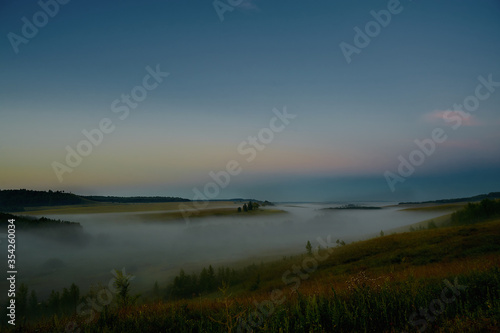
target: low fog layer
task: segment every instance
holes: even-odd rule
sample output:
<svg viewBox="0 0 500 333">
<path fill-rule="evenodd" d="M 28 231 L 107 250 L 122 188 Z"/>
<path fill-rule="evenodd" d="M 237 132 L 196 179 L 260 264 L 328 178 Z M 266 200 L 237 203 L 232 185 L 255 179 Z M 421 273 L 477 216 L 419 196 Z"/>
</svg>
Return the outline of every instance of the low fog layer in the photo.
<svg viewBox="0 0 500 333">
<path fill-rule="evenodd" d="M 42 296 L 46 296 L 52 289 L 59 290 L 74 282 L 85 290 L 92 284 L 101 283 L 106 285 L 112 277 L 110 270 L 125 268 L 126 272 L 136 276 L 132 284 L 136 291 L 151 289 L 156 280 L 163 286 L 182 268 L 189 272 L 211 264 L 215 267 L 232 264 L 245 258 L 245 265 L 264 260 L 304 252 L 307 240 L 311 241 L 314 249 L 318 246 L 318 236 L 325 240 L 330 235 L 333 241 L 340 239 L 349 242 L 374 236 L 381 232 L 439 216 L 444 212 L 417 212 L 401 211 L 396 206 L 377 210 L 321 210 L 332 205 L 302 204 L 297 205 L 285 205 L 274 207 L 287 211 L 287 214 L 203 218 L 191 220 L 189 224 L 183 223 L 142 221 L 137 213 L 120 213 L 69 215 L 52 215 L 47 217 L 82 223 L 84 230 L 91 236 L 88 245 L 64 245 L 31 235 L 19 233 L 16 247 L 19 282 L 24 282 Z"/>
</svg>

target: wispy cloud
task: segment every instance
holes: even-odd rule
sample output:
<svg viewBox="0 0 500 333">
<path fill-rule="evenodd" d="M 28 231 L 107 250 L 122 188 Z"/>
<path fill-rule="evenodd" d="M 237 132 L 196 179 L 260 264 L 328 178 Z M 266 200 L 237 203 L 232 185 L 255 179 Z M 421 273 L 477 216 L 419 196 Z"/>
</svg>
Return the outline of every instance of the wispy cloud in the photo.
<svg viewBox="0 0 500 333">
<path fill-rule="evenodd" d="M 434 110 L 434 111 L 427 113 L 423 115 L 423 120 L 428 123 L 439 124 L 445 124 L 450 126 L 454 124 L 459 117 L 461 121 L 461 126 L 477 127 L 484 124 L 478 120 L 472 115 L 466 112 L 455 111 L 451 110 Z"/>
</svg>

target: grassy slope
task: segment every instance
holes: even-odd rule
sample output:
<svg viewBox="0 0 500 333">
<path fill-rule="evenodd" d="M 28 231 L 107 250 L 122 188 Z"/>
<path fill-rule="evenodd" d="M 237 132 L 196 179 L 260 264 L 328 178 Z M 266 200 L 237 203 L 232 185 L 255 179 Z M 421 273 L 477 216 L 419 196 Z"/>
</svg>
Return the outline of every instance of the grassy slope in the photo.
<svg viewBox="0 0 500 333">
<path fill-rule="evenodd" d="M 326 260 L 319 263 L 318 269 L 313 275 L 314 279 L 309 279 L 301 285 L 305 286 L 309 284 L 317 285 L 326 284 L 328 289 L 331 281 L 342 281 L 351 274 L 355 274 L 361 270 L 377 274 L 397 273 L 407 270 L 417 270 L 437 264 L 461 263 L 466 258 L 470 260 L 486 255 L 500 255 L 500 220 L 494 220 L 489 222 L 467 227 L 453 227 L 419 231 L 391 235 L 358 242 L 335 248 Z M 282 274 L 294 265 L 300 265 L 306 256 L 305 255 L 264 265 L 261 276 L 262 284 L 267 290 L 275 288 L 283 288 Z M 327 255 L 327 250 L 322 250 L 319 255 Z"/>
<path fill-rule="evenodd" d="M 429 225 L 429 223 L 433 222 L 439 227 L 446 226 L 450 224 L 451 218 L 452 213 L 448 213 L 437 217 L 418 222 L 408 225 L 388 230 L 386 234 L 400 233 L 409 232 L 407 231 L 412 231 L 412 228 L 417 230 L 422 229 L 427 229 Z"/>
<path fill-rule="evenodd" d="M 430 219 L 418 222 L 408 225 L 388 230 L 386 234 L 409 232 L 411 228 L 418 229 L 423 229 L 427 228 L 430 222 L 434 222 L 439 227 L 448 225 L 450 223 L 451 215 L 454 212 L 464 207 L 468 203 L 463 203 L 459 203 L 445 204 L 430 204 L 408 205 L 402 205 L 402 207 L 407 207 L 400 210 L 405 211 L 428 211 L 443 212 L 443 215 Z"/>
</svg>

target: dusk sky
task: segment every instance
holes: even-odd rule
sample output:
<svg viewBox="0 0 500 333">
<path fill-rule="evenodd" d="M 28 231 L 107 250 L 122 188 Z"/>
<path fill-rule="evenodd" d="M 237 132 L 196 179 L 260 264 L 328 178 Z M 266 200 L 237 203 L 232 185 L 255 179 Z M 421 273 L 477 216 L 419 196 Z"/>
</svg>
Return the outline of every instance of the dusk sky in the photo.
<svg viewBox="0 0 500 333">
<path fill-rule="evenodd" d="M 230 176 L 228 186 L 220 185 L 215 199 L 240 197 L 284 201 L 377 200 L 428 200 L 500 191 L 500 0 L 442 1 L 420 0 L 385 1 L 319 0 L 314 1 L 252 0 L 213 1 L 92 1 L 5 1 L 0 3 L 0 76 L 0 189 L 64 190 L 79 194 L 118 195 L 161 195 L 194 198 L 194 187 L 203 193 L 207 183 L 215 184 L 209 173 L 225 170 L 229 160 L 238 162 L 240 173 Z M 68 149 L 86 153 L 73 167 L 67 163 Z M 401 173 L 401 157 L 414 171 Z M 94 133 L 95 145 L 82 132 Z M 427 143 L 421 149 L 414 140 Z M 392 187 L 386 180 L 393 174 Z M 258 138 L 255 146 L 248 137 Z"/>
</svg>

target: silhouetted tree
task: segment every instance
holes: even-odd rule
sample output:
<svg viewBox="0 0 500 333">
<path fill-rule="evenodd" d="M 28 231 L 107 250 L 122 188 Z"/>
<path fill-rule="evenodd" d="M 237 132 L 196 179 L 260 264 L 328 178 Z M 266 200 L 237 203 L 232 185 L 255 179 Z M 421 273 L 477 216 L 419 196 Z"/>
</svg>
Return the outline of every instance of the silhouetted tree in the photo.
<svg viewBox="0 0 500 333">
<path fill-rule="evenodd" d="M 25 317 L 27 315 L 28 295 L 28 288 L 26 284 L 22 283 L 21 283 L 18 290 L 17 290 L 15 298 L 16 302 L 16 309 L 17 315 L 21 318 Z"/>
<path fill-rule="evenodd" d="M 35 290 L 32 290 L 28 301 L 28 312 L 30 316 L 30 318 L 34 318 L 38 317 L 39 313 L 39 309 L 38 300 Z"/>
<path fill-rule="evenodd" d="M 307 254 L 310 255 L 312 254 L 312 246 L 309 240 L 308 239 L 306 246 Z"/>
<path fill-rule="evenodd" d="M 60 313 L 60 296 L 59 292 L 54 292 L 56 291 L 52 290 L 50 295 L 47 301 L 48 305 L 49 311 L 54 314 Z"/>
<path fill-rule="evenodd" d="M 67 310 L 72 308 L 72 302 L 69 290 L 67 288 L 63 288 L 60 301 L 62 311 L 66 313 L 69 311 Z"/>
<path fill-rule="evenodd" d="M 124 306 L 125 306 L 129 304 L 134 301 L 133 300 L 130 295 L 130 280 L 132 276 L 129 274 L 125 275 L 122 271 L 115 270 L 116 274 L 115 281 L 114 279 L 113 285 L 114 285 L 118 292 L 117 297 L 118 295 L 118 301 L 119 305 Z"/>
<path fill-rule="evenodd" d="M 159 301 L 160 297 L 160 290 L 159 285 L 157 281 L 156 280 L 154 285 L 153 292 L 153 296 L 155 301 Z"/>
<path fill-rule="evenodd" d="M 209 277 L 208 270 L 205 268 L 203 268 L 200 274 L 199 279 L 199 286 L 200 292 L 203 292 L 209 290 Z"/>
<path fill-rule="evenodd" d="M 72 283 L 69 290 L 71 302 L 70 303 L 71 308 L 72 306 L 72 311 L 76 312 L 77 307 L 80 299 L 80 291 L 78 286 L 73 283 Z"/>
<path fill-rule="evenodd" d="M 433 229 L 437 228 L 437 226 L 435 222 L 433 221 L 435 220 L 430 220 L 432 221 L 428 222 L 428 224 L 427 228 L 429 229 Z"/>
<path fill-rule="evenodd" d="M 260 273 L 258 273 L 256 279 L 252 284 L 249 289 L 250 291 L 254 291 L 258 289 L 260 285 Z"/>
<path fill-rule="evenodd" d="M 209 280 L 208 284 L 209 290 L 214 290 L 216 287 L 215 271 L 211 265 L 209 265 L 208 274 L 208 278 Z"/>
</svg>

